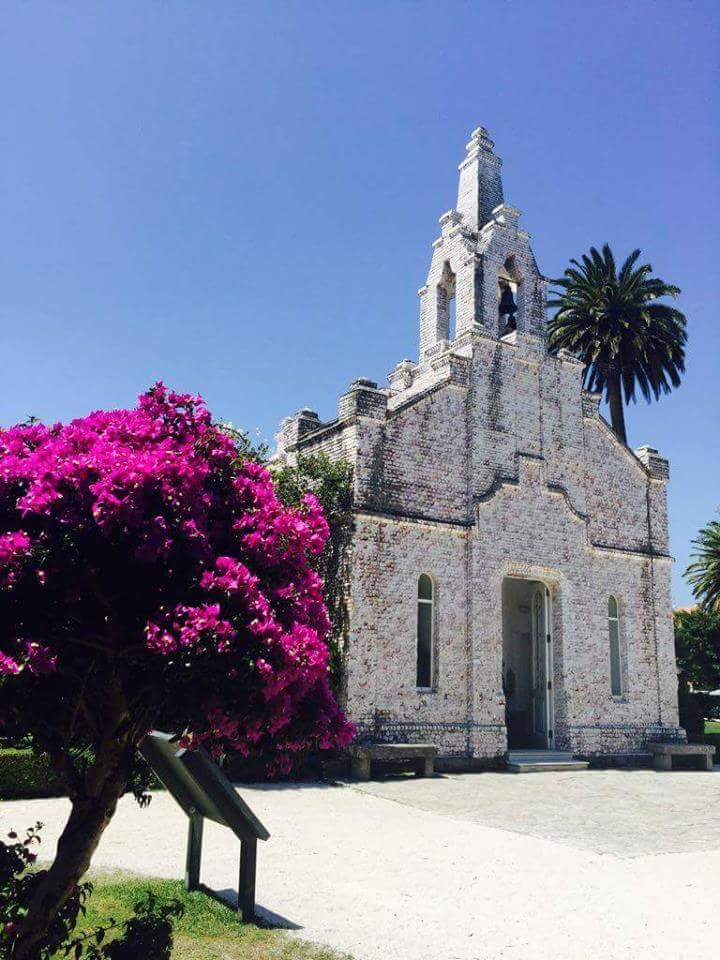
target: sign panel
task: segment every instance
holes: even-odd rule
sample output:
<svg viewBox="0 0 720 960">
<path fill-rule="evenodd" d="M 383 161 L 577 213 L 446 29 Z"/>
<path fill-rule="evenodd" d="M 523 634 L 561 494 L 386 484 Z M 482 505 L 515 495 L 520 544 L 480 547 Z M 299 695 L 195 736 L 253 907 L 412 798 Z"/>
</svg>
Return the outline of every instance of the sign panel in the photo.
<svg viewBox="0 0 720 960">
<path fill-rule="evenodd" d="M 255 906 L 256 840 L 267 840 L 271 834 L 237 793 L 231 782 L 213 759 L 202 749 L 191 750 L 180 747 L 172 735 L 154 730 L 143 741 L 139 748 L 155 773 L 189 818 L 185 881 L 188 891 L 200 888 L 200 870 L 204 819 L 208 819 L 229 828 L 241 841 L 240 867 L 238 893 L 238 908 L 245 921 L 253 919 Z"/>
<path fill-rule="evenodd" d="M 180 747 L 170 734 L 153 731 L 142 741 L 141 750 L 158 777 L 188 816 L 198 815 L 228 827 L 240 838 L 252 836 L 261 840 L 267 840 L 270 835 L 268 831 L 238 794 L 230 781 L 217 764 L 203 749 L 190 750 Z"/>
</svg>

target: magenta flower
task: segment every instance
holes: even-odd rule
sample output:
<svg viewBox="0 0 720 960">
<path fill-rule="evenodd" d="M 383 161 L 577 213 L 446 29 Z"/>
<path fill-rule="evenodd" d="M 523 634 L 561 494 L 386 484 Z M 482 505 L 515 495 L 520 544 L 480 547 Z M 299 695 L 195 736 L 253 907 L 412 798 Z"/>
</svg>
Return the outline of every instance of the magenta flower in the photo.
<svg viewBox="0 0 720 960">
<path fill-rule="evenodd" d="M 0 674 L 15 675 L 20 672 L 20 665 L 12 658 L 0 651 Z"/>
<path fill-rule="evenodd" d="M 35 703 L 40 723 L 57 708 L 41 698 L 58 696 L 57 711 L 79 694 L 62 686 L 85 676 L 84 704 L 104 703 L 103 677 L 112 676 L 129 701 L 156 723 L 184 731 L 188 744 L 204 744 L 215 753 L 234 749 L 246 756 L 264 756 L 279 773 L 303 750 L 333 748 L 348 743 L 354 733 L 329 691 L 327 637 L 330 628 L 321 581 L 308 562 L 323 550 L 330 531 L 317 498 L 309 494 L 295 510 L 281 504 L 268 471 L 257 462 L 240 462 L 234 441 L 214 424 L 201 398 L 175 393 L 158 383 L 130 410 L 97 411 L 65 425 L 19 425 L 0 432 L 0 638 L 0 718 L 30 724 Z"/>
</svg>

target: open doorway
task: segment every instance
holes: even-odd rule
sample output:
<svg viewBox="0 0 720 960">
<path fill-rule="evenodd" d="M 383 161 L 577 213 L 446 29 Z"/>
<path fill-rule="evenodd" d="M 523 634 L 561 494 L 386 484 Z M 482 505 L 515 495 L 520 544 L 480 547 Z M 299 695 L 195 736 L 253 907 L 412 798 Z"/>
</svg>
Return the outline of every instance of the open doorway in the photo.
<svg viewBox="0 0 720 960">
<path fill-rule="evenodd" d="M 535 748 L 544 749 L 553 747 L 552 712 L 552 651 L 549 603 L 549 592 L 543 582 L 509 577 L 504 579 L 502 588 L 503 642 L 503 688 L 506 701 L 506 720 L 509 749 Z"/>
</svg>

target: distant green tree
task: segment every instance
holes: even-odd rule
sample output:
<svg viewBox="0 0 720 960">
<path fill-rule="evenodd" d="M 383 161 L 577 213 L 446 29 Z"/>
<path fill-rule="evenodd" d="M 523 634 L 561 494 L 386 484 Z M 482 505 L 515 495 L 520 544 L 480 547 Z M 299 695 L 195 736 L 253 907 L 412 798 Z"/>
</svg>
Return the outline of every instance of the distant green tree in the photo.
<svg viewBox="0 0 720 960">
<path fill-rule="evenodd" d="M 718 610 L 720 606 L 720 521 L 714 519 L 701 529 L 697 537 L 693 542 L 692 563 L 688 566 L 685 575 L 692 587 L 695 596 L 701 606 L 707 610 Z"/>
<path fill-rule="evenodd" d="M 675 615 L 675 643 L 677 666 L 696 690 L 711 690 L 720 688 L 720 610 L 704 610 L 700 606 L 688 611 L 678 611 Z"/>
<path fill-rule="evenodd" d="M 606 243 L 600 252 L 594 247 L 578 261 L 573 259 L 561 278 L 552 281 L 557 290 L 552 291 L 548 305 L 558 309 L 548 325 L 550 350 L 566 349 L 585 363 L 584 387 L 603 393 L 609 405 L 612 429 L 623 443 L 627 443 L 623 403 L 634 400 L 637 388 L 648 402 L 679 385 L 684 367 L 686 335 L 686 319 L 680 311 L 659 300 L 664 297 L 676 297 L 680 292 L 679 288 L 652 276 L 651 264 L 636 265 L 642 251 L 634 250 L 618 271 L 610 246 Z"/>
<path fill-rule="evenodd" d="M 720 611 L 697 607 L 689 611 L 677 611 L 674 618 L 676 660 L 679 672 L 679 695 L 680 723 L 686 729 L 691 740 L 702 740 L 704 731 L 704 721 L 706 717 L 720 716 L 720 698 L 708 695 L 708 691 L 720 689 Z"/>
</svg>

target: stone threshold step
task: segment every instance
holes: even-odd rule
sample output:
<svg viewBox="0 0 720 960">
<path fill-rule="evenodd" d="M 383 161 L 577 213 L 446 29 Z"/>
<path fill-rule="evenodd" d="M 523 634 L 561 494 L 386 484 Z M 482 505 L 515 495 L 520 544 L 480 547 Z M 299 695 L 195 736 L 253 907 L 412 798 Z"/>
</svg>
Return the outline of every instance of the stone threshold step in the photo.
<svg viewBox="0 0 720 960">
<path fill-rule="evenodd" d="M 512 760 L 507 763 L 506 769 L 508 772 L 519 773 L 576 771 L 588 770 L 589 765 L 588 761 L 572 760 L 555 760 L 539 761 L 535 760 L 519 761 Z"/>
<path fill-rule="evenodd" d="M 521 760 L 542 761 L 553 760 L 571 761 L 575 759 L 575 755 L 571 752 L 567 751 L 533 750 L 509 750 L 507 756 L 510 761 Z"/>
</svg>

